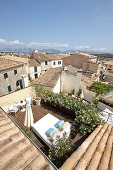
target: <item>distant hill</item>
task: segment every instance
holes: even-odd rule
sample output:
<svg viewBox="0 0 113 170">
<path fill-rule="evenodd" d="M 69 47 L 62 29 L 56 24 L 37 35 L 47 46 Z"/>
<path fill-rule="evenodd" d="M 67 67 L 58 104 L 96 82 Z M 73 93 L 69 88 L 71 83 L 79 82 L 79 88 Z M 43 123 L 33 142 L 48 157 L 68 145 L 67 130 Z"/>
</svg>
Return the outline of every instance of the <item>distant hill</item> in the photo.
<svg viewBox="0 0 113 170">
<path fill-rule="evenodd" d="M 42 50 L 38 50 L 46 53 L 48 53 L 57 54 L 62 53 L 62 52 L 56 49 L 44 49 Z"/>
<path fill-rule="evenodd" d="M 4 52 L 9 53 L 7 52 L 21 53 L 31 53 L 36 49 L 28 48 L 19 49 L 15 48 L 17 49 L 11 48 L 3 48 L 5 49 L 0 49 L 0 52 Z M 46 53 L 56 53 L 57 54 L 62 52 L 56 49 L 41 49 L 43 50 L 39 50 L 37 51 L 42 51 Z"/>
<path fill-rule="evenodd" d="M 34 49 L 30 48 L 17 49 L 11 48 L 7 48 L 3 49 L 0 49 L 0 52 L 4 52 L 8 53 L 8 52 L 21 53 L 32 53 Z"/>
</svg>

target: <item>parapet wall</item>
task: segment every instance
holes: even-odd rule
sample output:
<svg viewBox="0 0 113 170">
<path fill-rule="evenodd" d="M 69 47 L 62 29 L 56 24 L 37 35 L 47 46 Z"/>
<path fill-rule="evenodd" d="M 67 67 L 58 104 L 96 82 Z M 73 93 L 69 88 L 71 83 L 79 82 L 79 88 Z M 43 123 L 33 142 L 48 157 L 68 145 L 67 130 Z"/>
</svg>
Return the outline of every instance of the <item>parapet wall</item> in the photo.
<svg viewBox="0 0 113 170">
<path fill-rule="evenodd" d="M 9 94 L 5 95 L 1 97 L 0 98 L 0 107 L 2 107 L 10 105 L 14 103 L 17 103 L 21 101 L 21 100 L 25 100 L 27 96 L 28 97 L 35 98 L 36 95 L 35 92 L 34 88 L 31 86 L 26 88 L 25 88 Z"/>
</svg>

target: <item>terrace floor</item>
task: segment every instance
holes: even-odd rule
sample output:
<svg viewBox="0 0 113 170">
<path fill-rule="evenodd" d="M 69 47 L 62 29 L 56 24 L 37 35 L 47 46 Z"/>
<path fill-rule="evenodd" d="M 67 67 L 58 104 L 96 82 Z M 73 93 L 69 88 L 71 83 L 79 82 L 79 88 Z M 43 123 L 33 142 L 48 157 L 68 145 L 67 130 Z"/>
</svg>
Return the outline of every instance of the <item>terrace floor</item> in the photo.
<svg viewBox="0 0 113 170">
<path fill-rule="evenodd" d="M 32 105 L 32 110 L 34 119 L 34 123 L 35 123 L 47 114 L 49 113 L 61 120 L 64 120 L 66 122 L 70 122 L 72 125 L 71 129 L 71 133 L 70 136 L 73 142 L 74 144 L 75 142 L 75 151 L 78 148 L 85 139 L 88 136 L 82 136 L 78 133 L 77 132 L 75 125 L 75 123 L 74 118 L 68 116 L 63 114 L 64 113 L 62 113 L 50 108 L 51 107 L 47 107 L 43 105 L 37 106 L 39 105 Z M 12 113 L 10 117 L 22 128 L 25 128 L 24 123 L 25 112 L 18 111 L 16 114 L 16 116 Z M 49 148 L 48 147 L 39 137 L 34 134 L 33 135 L 33 140 L 42 151 L 47 155 L 48 155 Z"/>
</svg>

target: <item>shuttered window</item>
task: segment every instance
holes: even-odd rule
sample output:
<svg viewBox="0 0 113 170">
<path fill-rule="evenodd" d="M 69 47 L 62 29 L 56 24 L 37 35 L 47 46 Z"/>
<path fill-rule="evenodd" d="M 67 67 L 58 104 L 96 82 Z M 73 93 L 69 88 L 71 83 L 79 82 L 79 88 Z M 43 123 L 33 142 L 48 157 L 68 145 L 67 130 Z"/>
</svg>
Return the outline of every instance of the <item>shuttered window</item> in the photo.
<svg viewBox="0 0 113 170">
<path fill-rule="evenodd" d="M 4 75 L 4 79 L 8 78 L 8 74 L 6 72 Z"/>
<path fill-rule="evenodd" d="M 14 75 L 18 74 L 17 73 L 17 70 L 14 70 Z"/>
<path fill-rule="evenodd" d="M 9 85 L 8 88 L 8 92 L 11 92 L 11 85 Z"/>
<path fill-rule="evenodd" d="M 34 72 L 37 72 L 37 67 L 35 65 L 34 70 Z"/>
</svg>

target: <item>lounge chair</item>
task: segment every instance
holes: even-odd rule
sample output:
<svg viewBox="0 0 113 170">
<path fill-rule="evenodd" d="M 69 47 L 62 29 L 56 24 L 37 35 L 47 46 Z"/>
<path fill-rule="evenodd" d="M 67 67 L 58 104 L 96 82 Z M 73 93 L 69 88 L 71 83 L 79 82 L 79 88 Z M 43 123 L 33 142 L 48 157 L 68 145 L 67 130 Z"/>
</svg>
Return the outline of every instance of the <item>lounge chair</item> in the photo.
<svg viewBox="0 0 113 170">
<path fill-rule="evenodd" d="M 11 116 L 11 113 L 15 113 L 15 117 L 18 110 L 19 110 L 17 106 L 11 105 L 8 107 L 8 112 Z"/>
<path fill-rule="evenodd" d="M 35 123 L 33 124 L 32 129 L 49 147 L 52 145 L 56 145 L 56 142 L 58 141 L 50 142 L 50 141 L 47 136 L 46 133 L 48 129 L 52 128 L 56 130 L 57 132 L 59 131 L 58 128 L 57 129 L 54 125 L 59 121 L 59 119 L 52 115 L 48 113 L 48 114 Z M 69 122 L 69 125 L 62 131 L 61 132 L 61 137 L 63 137 L 63 133 L 66 133 L 66 137 L 69 137 L 71 129 L 71 125 Z"/>
</svg>

